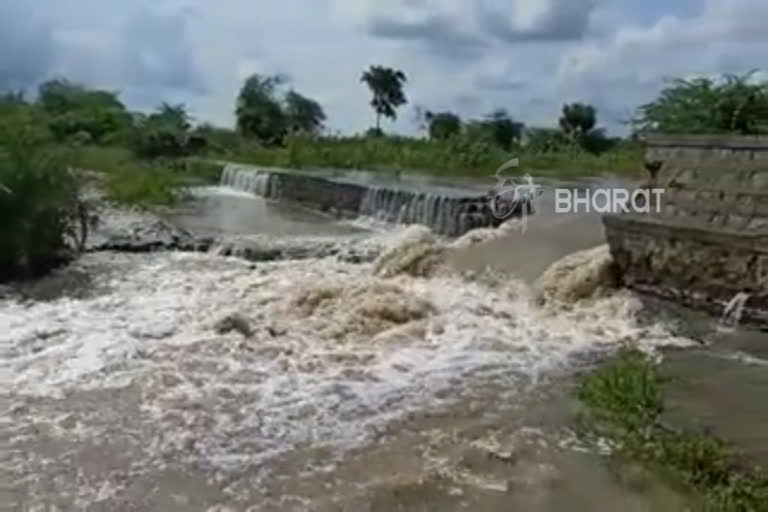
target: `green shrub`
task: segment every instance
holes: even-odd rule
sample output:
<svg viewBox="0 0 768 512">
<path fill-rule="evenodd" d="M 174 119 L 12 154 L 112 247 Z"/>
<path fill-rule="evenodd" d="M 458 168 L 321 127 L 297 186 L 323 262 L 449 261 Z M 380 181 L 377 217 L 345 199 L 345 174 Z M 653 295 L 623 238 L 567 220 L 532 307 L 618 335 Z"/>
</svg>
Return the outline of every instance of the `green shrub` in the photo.
<svg viewBox="0 0 768 512">
<path fill-rule="evenodd" d="M 0 280 L 40 274 L 62 260 L 68 248 L 81 247 L 84 242 L 86 213 L 78 195 L 78 184 L 75 176 L 66 166 L 66 155 L 49 145 L 50 135 L 45 127 L 37 122 L 36 113 L 27 107 L 21 107 L 13 112 L 6 110 L 0 122 L 0 216 L 3 220 L 3 232 L 0 238 Z"/>
<path fill-rule="evenodd" d="M 174 204 L 180 197 L 178 180 L 169 172 L 165 169 L 152 168 L 146 165 L 138 164 L 112 169 L 106 178 L 105 184 L 108 198 L 122 204 L 145 206 L 168 206 Z"/>
</svg>

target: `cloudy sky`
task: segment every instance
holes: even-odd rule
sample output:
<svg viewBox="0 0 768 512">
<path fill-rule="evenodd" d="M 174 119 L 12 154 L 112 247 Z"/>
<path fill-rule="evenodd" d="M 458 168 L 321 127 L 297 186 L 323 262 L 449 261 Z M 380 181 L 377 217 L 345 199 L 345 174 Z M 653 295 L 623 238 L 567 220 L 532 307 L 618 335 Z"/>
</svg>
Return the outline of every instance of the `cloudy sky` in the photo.
<svg viewBox="0 0 768 512">
<path fill-rule="evenodd" d="M 252 72 L 287 74 L 296 89 L 320 101 L 327 111 L 329 128 L 348 133 L 363 130 L 372 123 L 368 92 L 359 81 L 361 71 L 370 64 L 397 66 L 409 76 L 406 92 L 410 100 L 392 129 L 402 132 L 414 132 L 412 105 L 453 110 L 464 116 L 478 116 L 500 106 L 528 124 L 552 125 L 563 102 L 581 100 L 597 105 L 602 124 L 615 131 L 638 104 L 653 97 L 666 77 L 708 75 L 768 66 L 768 0 L 215 0 L 0 0 L 0 89 L 28 88 L 48 77 L 62 75 L 87 84 L 119 90 L 132 108 L 146 109 L 163 101 L 186 103 L 197 118 L 221 124 L 232 124 L 233 101 L 244 78 Z"/>
</svg>

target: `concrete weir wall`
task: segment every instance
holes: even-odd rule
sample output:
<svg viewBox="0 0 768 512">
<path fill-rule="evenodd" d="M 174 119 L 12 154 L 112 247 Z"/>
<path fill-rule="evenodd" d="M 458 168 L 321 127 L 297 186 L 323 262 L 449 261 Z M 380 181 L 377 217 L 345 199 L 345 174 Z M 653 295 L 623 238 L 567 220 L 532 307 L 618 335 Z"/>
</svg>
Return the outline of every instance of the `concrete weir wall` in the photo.
<svg viewBox="0 0 768 512">
<path fill-rule="evenodd" d="M 606 215 L 603 220 L 610 249 L 627 286 L 673 299 L 720 314 L 741 294 L 748 294 L 743 313 L 744 318 L 768 326 L 768 137 L 725 136 L 680 136 L 674 137 L 655 137 L 647 139 L 645 158 L 651 187 L 664 189 L 658 208 L 652 207 L 650 213 L 626 213 Z"/>
<path fill-rule="evenodd" d="M 362 216 L 373 217 L 386 222 L 404 224 L 420 224 L 428 226 L 436 233 L 448 236 L 459 236 L 475 228 L 497 226 L 503 222 L 492 214 L 487 196 L 451 195 L 346 182 L 279 169 L 261 169 L 248 166 L 229 164 L 222 171 L 221 184 L 256 194 L 267 198 L 297 202 L 319 210 L 350 217 Z M 522 204 L 517 206 L 510 216 L 522 213 Z"/>
</svg>

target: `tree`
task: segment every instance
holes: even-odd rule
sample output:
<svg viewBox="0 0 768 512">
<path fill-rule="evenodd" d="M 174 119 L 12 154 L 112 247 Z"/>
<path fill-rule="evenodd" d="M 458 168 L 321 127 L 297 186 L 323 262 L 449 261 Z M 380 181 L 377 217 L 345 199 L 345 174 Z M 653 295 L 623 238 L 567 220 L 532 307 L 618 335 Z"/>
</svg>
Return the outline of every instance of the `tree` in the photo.
<svg viewBox="0 0 768 512">
<path fill-rule="evenodd" d="M 514 120 L 505 109 L 499 108 L 486 115 L 484 119 L 471 121 L 466 124 L 465 132 L 469 138 L 483 140 L 501 147 L 508 150 L 512 145 L 520 141 L 525 125 Z"/>
<path fill-rule="evenodd" d="M 183 104 L 171 105 L 164 102 L 150 115 L 141 118 L 137 121 L 133 139 L 133 149 L 137 156 L 142 158 L 175 157 L 188 155 L 198 151 L 207 145 L 207 140 L 202 133 L 190 133 L 191 125 L 191 119 Z"/>
<path fill-rule="evenodd" d="M 88 107 L 110 109 L 125 110 L 125 105 L 119 100 L 117 92 L 95 89 L 88 89 L 83 85 L 75 83 L 63 78 L 57 78 L 42 83 L 38 89 L 38 103 L 48 112 L 52 114 L 60 114 Z"/>
<path fill-rule="evenodd" d="M 547 128 L 535 127 L 527 130 L 527 149 L 534 153 L 549 153 L 562 151 L 563 149 L 573 145 L 572 140 L 564 134 L 562 130 L 555 128 Z"/>
<path fill-rule="evenodd" d="M 171 105 L 165 102 L 163 102 L 149 118 L 158 122 L 167 124 L 183 132 L 188 131 L 191 127 L 191 117 L 188 113 L 184 104 Z"/>
<path fill-rule="evenodd" d="M 253 74 L 245 80 L 237 99 L 236 109 L 237 127 L 241 134 L 260 139 L 263 143 L 272 144 L 281 142 L 285 134 L 288 122 L 277 94 L 279 87 L 286 82 L 282 76 L 263 76 L 259 74 Z"/>
<path fill-rule="evenodd" d="M 596 109 L 591 105 L 575 102 L 577 103 L 565 104 L 562 108 L 562 114 L 559 120 L 559 124 L 563 132 L 572 139 L 575 140 L 590 132 L 596 126 L 597 120 L 597 116 Z"/>
<path fill-rule="evenodd" d="M 370 104 L 376 115 L 376 131 L 380 131 L 380 120 L 382 116 L 395 120 L 397 118 L 396 109 L 408 102 L 403 89 L 404 84 L 407 80 L 406 76 L 402 71 L 391 68 L 380 66 L 370 66 L 368 70 L 364 71 L 361 77 L 361 81 L 367 85 L 373 96 Z"/>
<path fill-rule="evenodd" d="M 439 112 L 435 113 L 428 110 L 424 113 L 424 118 L 428 126 L 430 138 L 438 140 L 444 140 L 459 134 L 461 130 L 462 124 L 460 117 L 452 112 Z"/>
<path fill-rule="evenodd" d="M 636 117 L 632 122 L 636 132 L 642 133 L 647 132 L 704 134 L 730 133 L 751 134 L 768 133 L 768 83 L 754 83 L 752 79 L 754 75 L 754 71 L 743 75 L 725 75 L 719 79 L 699 78 L 689 80 L 675 79 L 664 88 L 656 99 L 639 107 Z"/>
<path fill-rule="evenodd" d="M 121 133 L 127 133 L 132 123 L 132 119 L 125 106 L 119 99 L 116 92 L 88 88 L 65 79 L 53 79 L 41 84 L 38 89 L 37 104 L 50 115 L 50 128 L 56 138 L 61 141 L 75 136 L 80 140 L 102 142 Z"/>
<path fill-rule="evenodd" d="M 317 102 L 300 94 L 294 90 L 290 90 L 285 96 L 285 116 L 289 130 L 296 132 L 302 132 L 313 134 L 322 130 L 323 124 L 326 119 L 325 113 L 321 105 Z"/>
</svg>

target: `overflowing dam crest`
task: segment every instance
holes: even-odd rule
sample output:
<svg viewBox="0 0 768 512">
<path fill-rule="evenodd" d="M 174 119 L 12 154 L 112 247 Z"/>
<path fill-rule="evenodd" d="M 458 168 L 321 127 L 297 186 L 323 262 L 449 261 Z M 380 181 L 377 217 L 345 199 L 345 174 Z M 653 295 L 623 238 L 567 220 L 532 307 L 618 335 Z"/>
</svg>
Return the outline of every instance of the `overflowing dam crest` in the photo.
<svg viewBox="0 0 768 512">
<path fill-rule="evenodd" d="M 489 205 L 489 197 L 466 194 L 448 194 L 406 190 L 383 186 L 375 186 L 339 181 L 327 178 L 285 172 L 278 170 L 262 170 L 247 166 L 228 164 L 223 170 L 220 184 L 272 199 L 281 199 L 302 203 L 320 210 L 346 216 L 362 216 L 393 224 L 420 224 L 428 227 L 437 234 L 449 236 L 459 236 L 475 228 L 496 227 L 506 220 L 494 216 Z M 521 201 L 511 209 L 510 217 L 519 216 L 525 207 L 530 212 L 530 205 Z"/>
</svg>

